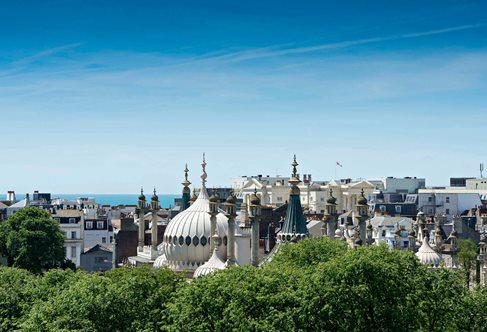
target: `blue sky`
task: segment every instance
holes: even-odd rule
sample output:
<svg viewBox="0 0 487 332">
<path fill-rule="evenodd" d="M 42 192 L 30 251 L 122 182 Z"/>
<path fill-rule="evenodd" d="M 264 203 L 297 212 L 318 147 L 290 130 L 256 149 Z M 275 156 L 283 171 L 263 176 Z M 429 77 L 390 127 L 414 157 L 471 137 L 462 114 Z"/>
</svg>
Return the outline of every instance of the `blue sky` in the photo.
<svg viewBox="0 0 487 332">
<path fill-rule="evenodd" d="M 289 175 L 292 154 L 297 153 L 301 173 L 312 173 L 315 179 L 329 180 L 335 176 L 335 162 L 340 161 L 345 167 L 338 169 L 337 177 L 422 176 L 431 185 L 447 184 L 450 176 L 476 176 L 479 162 L 485 162 L 484 134 L 487 122 L 487 4 L 480 1 L 288 1 L 4 1 L 0 2 L 0 116 L 2 143 L 0 166 L 0 193 L 12 189 L 19 193 L 36 190 L 64 193 L 135 193 L 140 186 L 155 187 L 162 193 L 179 193 L 185 161 L 189 164 L 191 181 L 199 186 L 201 153 L 206 152 L 210 185 L 225 186 L 234 175 L 269 174 Z"/>
</svg>

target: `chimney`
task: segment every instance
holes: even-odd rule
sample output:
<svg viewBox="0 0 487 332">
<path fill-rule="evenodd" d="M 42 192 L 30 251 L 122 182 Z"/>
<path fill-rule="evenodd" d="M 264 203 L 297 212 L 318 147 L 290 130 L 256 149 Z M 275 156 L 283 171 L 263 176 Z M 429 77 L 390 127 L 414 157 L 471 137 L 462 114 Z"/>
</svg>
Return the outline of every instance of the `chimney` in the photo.
<svg viewBox="0 0 487 332">
<path fill-rule="evenodd" d="M 308 174 L 308 181 L 311 182 L 312 182 L 312 178 L 311 174 Z"/>
<path fill-rule="evenodd" d="M 15 202 L 16 201 L 15 192 L 16 191 L 8 191 L 7 196 L 7 201 L 11 202 Z"/>
</svg>

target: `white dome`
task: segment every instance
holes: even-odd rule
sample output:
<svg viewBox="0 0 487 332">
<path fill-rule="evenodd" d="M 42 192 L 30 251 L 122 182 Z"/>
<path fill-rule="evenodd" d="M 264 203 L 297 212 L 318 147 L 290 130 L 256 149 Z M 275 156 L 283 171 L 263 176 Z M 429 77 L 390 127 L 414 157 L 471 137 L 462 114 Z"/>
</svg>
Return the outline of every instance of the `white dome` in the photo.
<svg viewBox="0 0 487 332">
<path fill-rule="evenodd" d="M 174 219 L 170 221 L 165 231 L 163 241 L 158 248 L 165 256 L 167 260 L 166 264 L 173 270 L 180 271 L 194 271 L 201 265 L 209 260 L 211 253 L 210 249 L 211 227 L 211 218 L 209 214 L 209 197 L 204 185 L 196 201 L 188 208 L 184 211 L 178 214 Z M 218 252 L 219 257 L 222 261 L 226 261 L 227 245 L 227 236 L 228 220 L 221 212 L 217 216 L 217 226 L 218 234 L 221 240 Z"/>
<path fill-rule="evenodd" d="M 166 254 L 162 254 L 162 255 L 158 257 L 155 261 L 153 265 L 154 268 L 161 268 L 167 266 L 167 259 L 165 255 Z"/>
<path fill-rule="evenodd" d="M 218 251 L 214 251 L 209 261 L 197 268 L 195 272 L 193 278 L 197 278 L 201 276 L 206 275 L 215 271 L 225 269 L 225 264 L 218 256 Z"/>
<path fill-rule="evenodd" d="M 426 236 L 423 238 L 423 242 L 417 253 L 415 254 L 422 264 L 428 265 L 431 266 L 437 266 L 441 263 L 442 259 L 442 258 L 437 252 L 432 249 L 428 242 L 428 240 Z"/>
</svg>

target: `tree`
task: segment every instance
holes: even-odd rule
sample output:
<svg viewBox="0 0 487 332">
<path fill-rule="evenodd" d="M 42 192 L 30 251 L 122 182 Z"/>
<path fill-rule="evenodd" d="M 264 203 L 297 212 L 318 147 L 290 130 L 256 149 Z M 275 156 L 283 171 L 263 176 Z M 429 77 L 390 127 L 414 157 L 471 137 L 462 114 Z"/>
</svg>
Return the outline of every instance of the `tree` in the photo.
<svg viewBox="0 0 487 332">
<path fill-rule="evenodd" d="M 22 326 L 22 330 L 29 331 L 95 331 L 99 332 L 120 331 L 160 331 L 166 326 L 166 307 L 171 301 L 176 288 L 183 281 L 181 276 L 167 269 L 153 269 L 149 267 L 142 267 L 133 269 L 119 269 L 102 274 L 79 271 L 75 272 L 62 272 L 54 270 L 50 271 L 43 276 L 40 285 L 41 290 L 37 295 L 35 303 Z"/>
<path fill-rule="evenodd" d="M 0 224 L 0 254 L 7 258 L 8 266 L 23 268 L 35 273 L 41 273 L 43 269 L 47 269 L 56 266 L 61 266 L 64 262 L 64 236 L 59 226 L 50 216 L 47 212 L 35 207 L 27 207 L 20 210 L 8 218 L 8 220 Z"/>
<path fill-rule="evenodd" d="M 0 270 L 0 331 L 10 331 L 17 330 L 24 317 L 29 311 L 31 306 L 32 296 L 30 292 L 34 288 L 35 280 L 35 276 L 26 270 L 13 268 L 2 267 Z"/>
<path fill-rule="evenodd" d="M 476 265 L 477 253 L 477 247 L 475 243 L 471 240 L 467 239 L 462 239 L 458 241 L 458 259 L 464 271 L 466 284 L 469 288 L 470 282 L 472 269 L 474 269 Z"/>
</svg>

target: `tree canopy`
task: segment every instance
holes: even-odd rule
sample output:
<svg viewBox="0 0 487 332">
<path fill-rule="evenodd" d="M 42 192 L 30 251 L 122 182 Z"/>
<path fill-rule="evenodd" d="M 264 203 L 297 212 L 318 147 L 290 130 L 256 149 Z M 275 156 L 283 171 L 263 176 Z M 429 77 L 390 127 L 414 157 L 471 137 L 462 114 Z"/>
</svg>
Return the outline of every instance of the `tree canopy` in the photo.
<svg viewBox="0 0 487 332">
<path fill-rule="evenodd" d="M 418 262 L 414 254 L 390 250 L 383 246 L 372 246 L 350 250 L 343 242 L 326 239 L 312 239 L 282 246 L 272 260 L 262 267 L 232 267 L 191 281 L 185 280 L 183 276 L 166 269 L 154 269 L 146 267 L 131 269 L 124 268 L 102 273 L 75 272 L 53 269 L 42 275 L 34 275 L 24 270 L 13 268 L 0 268 L 0 330 L 51 331 L 364 331 L 483 331 L 487 325 L 487 288 L 468 289 L 462 274 L 443 269 L 429 270 Z"/>
<path fill-rule="evenodd" d="M 0 254 L 7 259 L 8 266 L 23 268 L 35 273 L 40 273 L 43 269 L 47 269 L 54 266 L 61 266 L 64 261 L 64 236 L 59 226 L 50 216 L 47 212 L 35 207 L 27 207 L 20 210 L 11 216 L 5 221 L 0 224 Z"/>
</svg>

